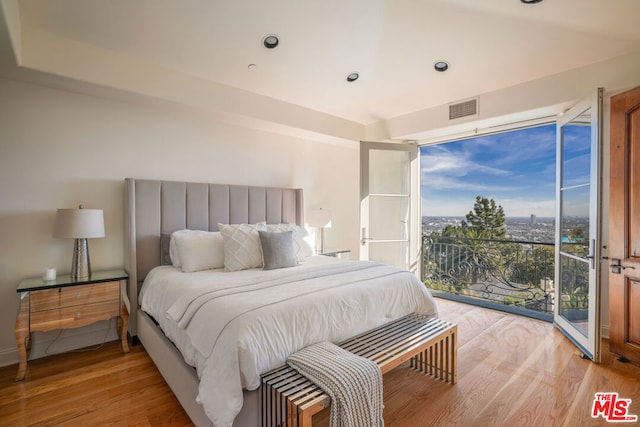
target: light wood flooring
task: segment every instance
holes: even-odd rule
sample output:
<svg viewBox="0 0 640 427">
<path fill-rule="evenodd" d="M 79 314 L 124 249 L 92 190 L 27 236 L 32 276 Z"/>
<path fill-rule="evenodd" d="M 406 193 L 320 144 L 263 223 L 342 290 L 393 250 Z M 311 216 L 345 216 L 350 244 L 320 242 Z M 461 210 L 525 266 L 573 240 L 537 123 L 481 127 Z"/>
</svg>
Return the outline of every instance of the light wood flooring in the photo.
<svg viewBox="0 0 640 427">
<path fill-rule="evenodd" d="M 441 318 L 458 323 L 459 339 L 458 383 L 454 386 L 440 382 L 403 366 L 385 375 L 385 427 L 426 426 L 575 426 L 608 425 L 603 419 L 592 419 L 590 415 L 595 392 L 616 391 L 622 398 L 633 399 L 629 413 L 640 415 L 640 367 L 619 362 L 611 357 L 605 349 L 601 366 L 580 358 L 580 352 L 552 324 L 438 299 Z M 58 425 L 89 426 L 187 426 L 190 421 L 141 346 L 134 346 L 129 354 L 121 354 L 118 342 L 114 341 L 95 351 L 73 352 L 30 361 L 25 381 L 14 382 L 17 365 L 0 368 L 0 426 Z M 319 414 L 318 424 L 327 425 L 327 414 Z"/>
</svg>

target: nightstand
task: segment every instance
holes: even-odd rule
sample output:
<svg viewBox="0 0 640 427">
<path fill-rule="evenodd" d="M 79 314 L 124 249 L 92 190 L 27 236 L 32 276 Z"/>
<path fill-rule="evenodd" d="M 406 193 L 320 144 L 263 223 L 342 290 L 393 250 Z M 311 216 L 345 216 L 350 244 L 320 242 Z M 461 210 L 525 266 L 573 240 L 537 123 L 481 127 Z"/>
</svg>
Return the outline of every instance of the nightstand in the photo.
<svg viewBox="0 0 640 427">
<path fill-rule="evenodd" d="M 320 255 L 329 256 L 342 259 L 350 259 L 350 253 L 351 251 L 347 249 L 343 250 L 326 250 L 323 252 L 317 253 Z"/>
<path fill-rule="evenodd" d="M 69 275 L 61 275 L 54 281 L 45 281 L 41 278 L 26 279 L 20 282 L 17 291 L 20 295 L 20 309 L 15 325 L 15 333 L 19 356 L 19 366 L 16 381 L 23 380 L 26 374 L 28 350 L 30 349 L 30 334 L 34 331 L 45 331 L 82 327 L 103 320 L 108 320 L 117 316 L 117 324 L 123 352 L 130 352 L 127 340 L 127 331 L 129 318 L 127 290 L 127 274 L 124 270 L 94 271 L 90 278 L 85 280 L 72 280 Z"/>
</svg>

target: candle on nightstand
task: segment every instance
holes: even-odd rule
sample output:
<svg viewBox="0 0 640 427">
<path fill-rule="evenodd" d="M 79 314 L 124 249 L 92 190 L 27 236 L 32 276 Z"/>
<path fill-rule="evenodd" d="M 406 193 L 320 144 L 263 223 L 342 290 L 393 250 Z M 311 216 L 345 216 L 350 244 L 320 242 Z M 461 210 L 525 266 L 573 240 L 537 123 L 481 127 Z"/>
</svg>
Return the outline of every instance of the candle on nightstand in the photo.
<svg viewBox="0 0 640 427">
<path fill-rule="evenodd" d="M 44 277 L 42 278 L 46 281 L 55 281 L 56 279 L 56 269 L 54 268 L 46 268 L 43 275 Z"/>
</svg>

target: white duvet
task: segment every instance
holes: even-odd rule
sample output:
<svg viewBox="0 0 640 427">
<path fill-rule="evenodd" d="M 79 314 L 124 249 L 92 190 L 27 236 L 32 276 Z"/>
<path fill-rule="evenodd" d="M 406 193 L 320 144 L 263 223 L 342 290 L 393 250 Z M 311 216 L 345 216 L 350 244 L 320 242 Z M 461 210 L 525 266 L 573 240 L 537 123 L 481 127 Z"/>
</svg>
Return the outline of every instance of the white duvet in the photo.
<svg viewBox="0 0 640 427">
<path fill-rule="evenodd" d="M 256 269 L 233 272 L 215 270 L 187 273 L 170 266 L 157 267 L 148 274 L 141 291 L 141 308 L 155 318 L 166 335 L 183 354 L 185 361 L 196 368 L 200 380 L 198 400 L 216 427 L 230 427 L 242 406 L 242 388 L 253 390 L 259 387 L 261 374 L 285 363 L 287 356 L 309 345 L 326 340 L 336 343 L 412 312 L 437 316 L 437 308 L 428 290 L 412 273 L 381 264 L 363 261 L 345 261 L 319 256 L 309 258 L 297 267 L 266 271 Z"/>
</svg>

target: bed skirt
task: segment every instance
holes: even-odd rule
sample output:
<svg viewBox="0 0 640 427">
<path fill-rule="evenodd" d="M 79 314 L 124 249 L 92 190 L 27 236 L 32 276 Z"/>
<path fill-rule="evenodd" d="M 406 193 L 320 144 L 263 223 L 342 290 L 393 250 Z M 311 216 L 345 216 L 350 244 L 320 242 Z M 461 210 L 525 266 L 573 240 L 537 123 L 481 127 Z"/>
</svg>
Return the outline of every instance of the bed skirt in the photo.
<svg viewBox="0 0 640 427">
<path fill-rule="evenodd" d="M 180 353 L 171 342 L 167 339 L 154 321 L 142 310 L 138 310 L 138 338 L 186 412 L 197 427 L 213 427 L 212 423 L 206 415 L 202 406 L 196 402 L 199 381 L 194 368 L 185 363 Z M 259 391 L 245 391 L 243 408 L 234 421 L 233 427 L 260 427 Z"/>
</svg>

